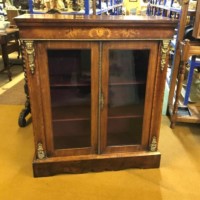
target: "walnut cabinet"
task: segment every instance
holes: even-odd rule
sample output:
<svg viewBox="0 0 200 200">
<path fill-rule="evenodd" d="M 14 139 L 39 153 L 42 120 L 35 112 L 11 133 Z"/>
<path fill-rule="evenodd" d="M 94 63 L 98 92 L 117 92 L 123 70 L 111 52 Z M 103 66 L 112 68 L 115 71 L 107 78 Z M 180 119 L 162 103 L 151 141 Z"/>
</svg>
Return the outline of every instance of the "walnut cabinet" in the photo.
<svg viewBox="0 0 200 200">
<path fill-rule="evenodd" d="M 157 168 L 160 164 L 160 153 L 158 149 L 159 132 L 161 119 L 161 113 L 168 54 L 168 44 L 173 35 L 177 22 L 168 18 L 150 17 L 105 16 L 38 15 L 23 15 L 15 18 L 19 29 L 28 81 L 35 146 L 35 154 L 33 162 L 34 177 L 52 175 L 60 173 L 80 173 L 93 171 L 116 170 L 131 168 Z"/>
</svg>

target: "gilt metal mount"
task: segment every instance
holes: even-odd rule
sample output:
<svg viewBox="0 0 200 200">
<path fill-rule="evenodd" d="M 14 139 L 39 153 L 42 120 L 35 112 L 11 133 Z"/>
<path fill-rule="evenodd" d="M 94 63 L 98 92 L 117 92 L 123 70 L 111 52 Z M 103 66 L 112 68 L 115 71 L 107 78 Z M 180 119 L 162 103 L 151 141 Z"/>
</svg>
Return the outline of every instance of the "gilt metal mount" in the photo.
<svg viewBox="0 0 200 200">
<path fill-rule="evenodd" d="M 35 52 L 34 47 L 33 43 L 34 45 L 33 41 L 25 41 L 25 47 L 28 58 L 29 69 L 30 69 L 31 74 L 34 74 L 35 72 L 35 66 L 34 62 Z"/>
<path fill-rule="evenodd" d="M 163 40 L 163 42 L 161 52 L 161 71 L 163 71 L 165 66 L 166 66 L 166 61 L 167 55 L 169 48 L 169 40 Z"/>
<path fill-rule="evenodd" d="M 150 151 L 153 152 L 157 151 L 157 138 L 158 137 L 154 136 L 153 135 L 152 140 L 150 144 Z"/>
<path fill-rule="evenodd" d="M 38 143 L 37 146 L 37 158 L 40 159 L 44 159 L 46 156 L 46 154 L 43 148 L 43 147 L 42 143 Z"/>
</svg>

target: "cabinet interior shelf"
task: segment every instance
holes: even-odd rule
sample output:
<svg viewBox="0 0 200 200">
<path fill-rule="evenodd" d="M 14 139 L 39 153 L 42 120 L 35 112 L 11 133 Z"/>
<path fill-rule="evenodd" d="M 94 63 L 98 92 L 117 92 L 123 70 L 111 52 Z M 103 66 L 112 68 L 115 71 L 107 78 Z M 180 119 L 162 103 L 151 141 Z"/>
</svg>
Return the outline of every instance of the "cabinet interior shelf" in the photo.
<svg viewBox="0 0 200 200">
<path fill-rule="evenodd" d="M 54 122 L 61 121 L 73 121 L 90 120 L 90 107 L 84 106 L 78 108 L 77 106 L 64 106 L 61 108 L 62 107 L 57 108 L 53 108 L 53 120 Z M 132 105 L 120 107 L 116 107 L 112 108 L 109 107 L 108 116 L 109 119 L 132 118 L 141 118 L 143 115 L 143 110 L 141 106 L 137 104 L 138 105 Z"/>
<path fill-rule="evenodd" d="M 55 84 L 51 84 L 50 87 L 53 88 L 71 87 L 88 87 L 91 85 L 87 83 L 53 83 Z M 109 83 L 109 86 L 121 86 L 136 85 L 141 85 L 145 84 L 145 81 L 131 81 L 129 82 L 115 82 Z"/>
<path fill-rule="evenodd" d="M 133 85 L 145 84 L 147 82 L 143 81 L 130 81 L 128 82 L 115 82 L 109 83 L 109 86 L 120 86 Z"/>
<path fill-rule="evenodd" d="M 83 121 L 90 120 L 90 118 L 66 118 L 64 119 L 55 119 L 51 121 L 56 122 L 60 122 L 73 121 Z"/>
<path fill-rule="evenodd" d="M 128 115 L 124 116 L 118 115 L 120 116 L 109 116 L 108 119 L 120 119 L 123 118 L 121 119 L 135 118 L 140 118 L 144 116 L 142 115 Z"/>
<path fill-rule="evenodd" d="M 51 88 L 55 88 L 70 87 L 88 87 L 91 85 L 87 83 L 57 83 L 55 84 L 51 84 L 50 86 Z"/>
</svg>

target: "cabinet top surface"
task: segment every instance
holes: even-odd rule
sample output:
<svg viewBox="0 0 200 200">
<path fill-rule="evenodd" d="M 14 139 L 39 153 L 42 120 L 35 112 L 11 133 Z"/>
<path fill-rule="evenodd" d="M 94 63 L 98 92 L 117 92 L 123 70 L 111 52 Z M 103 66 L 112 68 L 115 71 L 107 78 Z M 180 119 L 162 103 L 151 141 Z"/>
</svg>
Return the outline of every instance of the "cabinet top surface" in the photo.
<svg viewBox="0 0 200 200">
<path fill-rule="evenodd" d="M 152 27 L 153 26 L 174 26 L 177 24 L 177 20 L 175 20 L 168 18 L 156 16 L 114 16 L 92 15 L 71 15 L 51 14 L 25 14 L 19 16 L 15 18 L 15 20 L 18 26 L 33 26 L 37 24 L 38 27 L 41 23 L 42 26 L 65 26 L 69 24 L 73 26 L 82 26 L 94 24 L 97 25 L 99 24 L 102 25 L 116 26 L 114 25 L 120 26 L 127 25 L 136 26 L 143 25 Z"/>
<path fill-rule="evenodd" d="M 128 40 L 145 39 L 171 39 L 174 33 L 174 29 L 177 25 L 177 20 L 174 20 L 167 18 L 151 16 L 113 16 L 91 15 L 73 15 L 51 14 L 25 14 L 15 18 L 16 23 L 19 29 L 20 38 L 27 39 L 41 40 L 45 39 L 52 40 L 94 40 L 122 40 L 130 39 Z"/>
</svg>

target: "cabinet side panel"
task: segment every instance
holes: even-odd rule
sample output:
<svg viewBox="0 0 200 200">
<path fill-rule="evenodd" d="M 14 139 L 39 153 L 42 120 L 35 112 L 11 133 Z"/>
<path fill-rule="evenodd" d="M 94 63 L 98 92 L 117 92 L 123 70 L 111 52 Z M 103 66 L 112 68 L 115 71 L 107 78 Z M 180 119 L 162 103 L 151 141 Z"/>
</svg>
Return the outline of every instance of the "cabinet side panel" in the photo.
<svg viewBox="0 0 200 200">
<path fill-rule="evenodd" d="M 37 44 L 38 54 L 38 68 L 40 75 L 41 89 L 41 93 L 43 109 L 44 118 L 45 134 L 46 147 L 47 151 L 47 156 L 49 156 L 53 154 L 53 150 L 52 133 L 52 126 L 51 121 L 52 115 L 51 117 L 50 103 L 50 99 L 49 82 L 49 78 L 48 73 L 49 75 L 48 68 L 47 55 L 46 53 L 47 43 L 42 42 L 38 42 Z"/>
<path fill-rule="evenodd" d="M 157 62 L 158 47 L 157 42 L 152 42 L 151 44 L 150 42 L 148 48 L 150 48 L 149 64 L 148 67 L 149 67 L 148 72 L 146 88 L 145 103 L 145 111 L 143 127 L 143 133 L 142 144 L 147 151 L 149 147 L 149 141 L 151 133 L 152 135 L 151 128 L 154 119 L 152 117 L 153 109 L 153 100 L 154 92 L 156 81 Z"/>
<path fill-rule="evenodd" d="M 158 142 L 159 138 L 160 126 L 161 122 L 162 110 L 162 105 L 164 96 L 164 92 L 166 77 L 167 68 L 168 64 L 168 51 L 165 55 L 165 64 L 163 70 L 161 67 L 161 59 L 162 54 L 161 54 L 163 46 L 162 42 L 160 42 L 159 47 L 157 59 L 156 77 L 155 81 L 155 85 L 153 99 L 153 106 L 152 119 L 151 134 L 150 138 L 152 138 L 152 136 L 156 136 Z M 149 142 L 151 142 L 150 140 Z"/>
<path fill-rule="evenodd" d="M 29 41 L 24 41 L 23 44 L 25 48 L 24 57 L 25 61 L 27 77 L 28 86 L 30 99 L 31 111 L 34 136 L 35 146 L 35 150 L 37 150 L 37 147 L 38 143 L 42 143 L 44 150 L 46 150 L 45 137 L 45 132 L 44 119 L 42 101 L 41 81 L 40 77 L 39 66 L 38 60 L 43 56 L 40 54 L 38 46 L 33 41 L 33 52 L 32 57 L 31 59 L 27 52 L 26 47 L 26 43 L 31 42 Z M 30 64 L 32 58 L 34 61 L 33 63 L 34 67 L 34 73 L 31 71 Z"/>
</svg>

